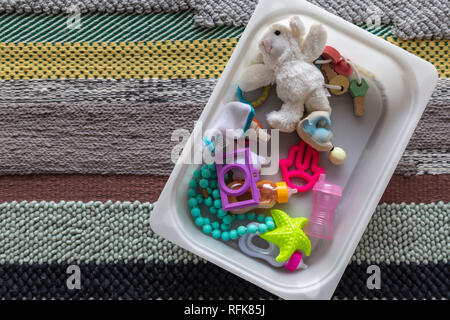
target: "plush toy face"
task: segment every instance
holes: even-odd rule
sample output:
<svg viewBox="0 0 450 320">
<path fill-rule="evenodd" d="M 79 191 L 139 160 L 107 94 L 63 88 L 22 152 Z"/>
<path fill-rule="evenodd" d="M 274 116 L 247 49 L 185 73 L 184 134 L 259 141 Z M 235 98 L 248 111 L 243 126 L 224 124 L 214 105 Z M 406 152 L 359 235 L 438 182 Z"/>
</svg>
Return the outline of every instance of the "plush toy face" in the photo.
<svg viewBox="0 0 450 320">
<path fill-rule="evenodd" d="M 272 62 L 282 60 L 282 56 L 287 54 L 291 46 L 296 43 L 291 30 L 286 27 L 279 24 L 273 24 L 269 29 L 263 37 L 259 44 L 259 48 L 264 58 Z"/>
<path fill-rule="evenodd" d="M 312 26 L 308 35 L 305 38 L 305 28 L 299 16 L 294 16 L 289 21 L 289 27 L 279 24 L 272 25 L 262 38 L 259 44 L 260 53 L 262 53 L 264 62 L 269 65 L 279 65 L 287 61 L 296 59 L 311 62 L 319 57 L 323 51 L 326 41 L 326 32 L 322 25 L 317 24 Z"/>
</svg>

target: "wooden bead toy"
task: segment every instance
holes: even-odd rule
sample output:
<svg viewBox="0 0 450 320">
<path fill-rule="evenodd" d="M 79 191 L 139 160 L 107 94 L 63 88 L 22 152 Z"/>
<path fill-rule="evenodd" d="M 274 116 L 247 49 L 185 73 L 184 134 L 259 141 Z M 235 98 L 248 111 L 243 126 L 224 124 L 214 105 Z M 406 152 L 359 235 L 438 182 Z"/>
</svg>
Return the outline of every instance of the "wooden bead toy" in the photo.
<svg viewBox="0 0 450 320">
<path fill-rule="evenodd" d="M 327 63 L 321 65 L 321 70 L 324 74 L 325 78 L 329 81 L 328 82 L 332 79 L 338 76 L 338 75 L 335 71 L 331 65 L 332 64 Z"/>
<path fill-rule="evenodd" d="M 341 75 L 348 76 L 352 74 L 353 73 L 353 69 L 351 65 L 346 62 L 345 60 L 338 51 L 334 48 L 330 46 L 326 46 L 321 56 L 325 59 L 332 59 L 331 64 L 332 64 L 335 71 L 336 72 Z"/>
<path fill-rule="evenodd" d="M 359 117 L 359 116 L 363 116 L 365 113 L 365 96 L 367 92 L 369 87 L 365 79 L 362 78 L 360 79 L 361 83 L 360 82 L 359 84 L 357 79 L 355 79 L 350 82 L 349 91 L 350 94 L 353 98 L 354 110 L 354 114 Z"/>
<path fill-rule="evenodd" d="M 345 150 L 339 147 L 333 147 L 329 154 L 329 161 L 336 165 L 339 165 L 343 164 L 346 158 L 346 154 Z"/>
<path fill-rule="evenodd" d="M 340 95 L 344 94 L 348 91 L 349 83 L 348 79 L 344 76 L 337 74 L 336 72 L 330 63 L 326 63 L 328 64 L 323 64 L 321 67 L 322 72 L 323 72 L 325 77 L 328 82 L 328 84 L 338 86 L 342 88 L 340 89 L 335 89 L 329 88 L 329 90 L 332 94 L 336 95 Z"/>
<path fill-rule="evenodd" d="M 349 76 L 353 73 L 353 69 L 351 65 L 347 63 L 344 59 L 342 59 L 334 65 L 334 70 L 341 75 L 348 76 Z"/>
<path fill-rule="evenodd" d="M 339 89 L 333 89 L 331 88 L 329 89 L 332 94 L 336 95 L 340 95 L 344 94 L 348 91 L 349 85 L 349 81 L 345 76 L 341 75 L 337 75 L 336 77 L 332 78 L 329 82 L 330 85 L 340 86 L 341 87 L 340 91 Z"/>
<path fill-rule="evenodd" d="M 342 57 L 340 53 L 334 48 L 330 46 L 326 46 L 322 54 L 323 59 L 330 59 L 333 61 L 331 62 L 333 65 L 335 64 L 342 59 Z"/>
</svg>

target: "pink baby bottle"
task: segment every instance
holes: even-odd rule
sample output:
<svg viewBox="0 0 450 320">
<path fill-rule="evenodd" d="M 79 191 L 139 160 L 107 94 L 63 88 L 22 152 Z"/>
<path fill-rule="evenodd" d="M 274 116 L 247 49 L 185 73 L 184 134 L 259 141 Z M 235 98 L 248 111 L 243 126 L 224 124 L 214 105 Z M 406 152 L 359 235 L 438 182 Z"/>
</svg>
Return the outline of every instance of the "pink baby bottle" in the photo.
<svg viewBox="0 0 450 320">
<path fill-rule="evenodd" d="M 326 174 L 321 174 L 318 180 L 315 184 L 312 190 L 313 196 L 313 205 L 311 213 L 307 223 L 304 228 L 305 233 L 313 237 L 329 240 L 333 239 L 334 234 L 333 221 L 334 212 L 342 196 L 342 189 L 337 185 L 325 182 Z"/>
</svg>

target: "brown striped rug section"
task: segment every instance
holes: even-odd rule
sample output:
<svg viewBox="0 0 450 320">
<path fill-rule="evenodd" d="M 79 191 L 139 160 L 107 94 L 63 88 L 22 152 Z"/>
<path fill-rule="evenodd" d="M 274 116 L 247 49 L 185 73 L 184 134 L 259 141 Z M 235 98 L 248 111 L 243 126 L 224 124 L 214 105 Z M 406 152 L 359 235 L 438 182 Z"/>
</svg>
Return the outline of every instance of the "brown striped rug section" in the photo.
<svg viewBox="0 0 450 320">
<path fill-rule="evenodd" d="M 21 201 L 25 200 L 30 201 L 34 200 L 39 201 L 81 201 L 85 202 L 92 201 L 128 201 L 155 202 L 163 189 L 168 177 L 157 175 L 86 175 L 76 174 L 68 175 L 47 174 L 43 175 L 16 175 L 0 176 L 0 202 Z M 394 175 L 379 203 L 412 203 L 429 203 L 442 201 L 450 203 L 450 175 L 420 175 L 408 177 L 400 175 Z"/>
</svg>

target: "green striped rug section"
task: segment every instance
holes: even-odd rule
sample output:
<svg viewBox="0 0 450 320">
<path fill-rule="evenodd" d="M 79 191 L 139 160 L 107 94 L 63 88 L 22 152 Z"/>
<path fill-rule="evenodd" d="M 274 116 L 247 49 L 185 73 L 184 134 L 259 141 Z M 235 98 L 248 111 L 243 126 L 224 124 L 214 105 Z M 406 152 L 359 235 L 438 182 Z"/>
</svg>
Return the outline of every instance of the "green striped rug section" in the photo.
<svg viewBox="0 0 450 320">
<path fill-rule="evenodd" d="M 387 37 L 391 37 L 393 36 L 392 29 L 392 25 L 383 25 L 375 26 L 362 25 L 358 26 L 370 32 L 375 35 L 386 38 Z"/>
<path fill-rule="evenodd" d="M 203 40 L 239 37 L 243 33 L 244 27 L 224 27 L 210 28 L 195 26 L 192 11 L 184 11 L 173 13 L 157 13 L 145 15 L 126 13 L 98 13 L 82 14 L 78 17 L 74 15 L 60 14 L 53 16 L 42 14 L 0 14 L 0 42 L 113 42 L 128 41 L 132 42 L 140 41 L 177 40 Z"/>
<path fill-rule="evenodd" d="M 195 26 L 194 21 L 194 15 L 192 11 L 183 11 L 172 13 L 156 13 L 145 15 L 129 13 L 93 13 L 77 15 L 60 14 L 52 16 L 44 14 L 0 14 L 0 42 L 103 42 L 177 40 L 203 40 L 229 38 L 239 38 L 244 31 L 244 27 L 227 26 L 214 28 Z M 391 25 L 377 26 L 362 25 L 361 27 L 376 35 L 385 37 L 392 36 Z"/>
</svg>

